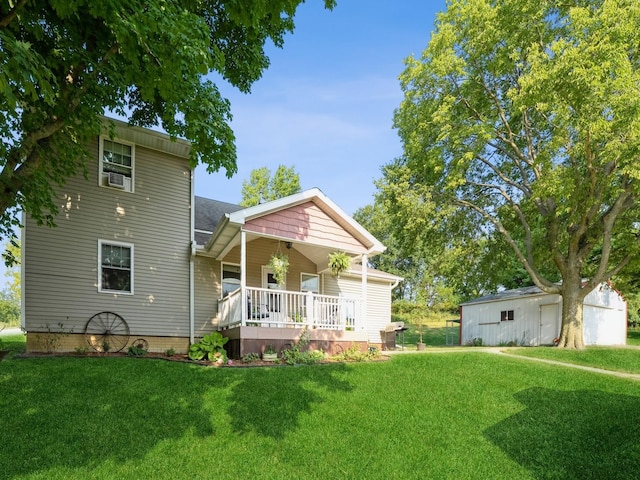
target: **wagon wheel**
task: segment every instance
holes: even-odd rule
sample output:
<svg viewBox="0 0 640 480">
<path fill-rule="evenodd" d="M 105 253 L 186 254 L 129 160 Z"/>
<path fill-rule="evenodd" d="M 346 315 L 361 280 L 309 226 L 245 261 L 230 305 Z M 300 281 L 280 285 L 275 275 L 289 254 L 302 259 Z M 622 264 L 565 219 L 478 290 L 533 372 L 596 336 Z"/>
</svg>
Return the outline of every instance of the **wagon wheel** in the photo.
<svg viewBox="0 0 640 480">
<path fill-rule="evenodd" d="M 148 349 L 148 342 L 146 339 L 142 338 L 138 338 L 132 342 L 132 346 L 133 346 L 139 349 L 147 351 Z"/>
<path fill-rule="evenodd" d="M 89 319 L 85 327 L 85 337 L 89 345 L 95 350 L 99 352 L 120 352 L 128 343 L 130 334 L 128 325 L 124 319 L 119 315 L 111 312 L 100 312 Z"/>
<path fill-rule="evenodd" d="M 336 356 L 341 355 L 344 353 L 344 349 L 342 345 L 337 343 L 335 343 L 332 347 L 331 352 L 333 356 Z"/>
</svg>

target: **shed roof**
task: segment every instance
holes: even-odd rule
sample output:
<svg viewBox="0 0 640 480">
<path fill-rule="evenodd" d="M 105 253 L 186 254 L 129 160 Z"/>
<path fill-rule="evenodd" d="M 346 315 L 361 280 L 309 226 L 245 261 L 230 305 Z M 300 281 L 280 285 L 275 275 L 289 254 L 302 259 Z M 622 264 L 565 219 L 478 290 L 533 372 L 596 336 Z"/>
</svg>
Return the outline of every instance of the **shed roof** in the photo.
<svg viewBox="0 0 640 480">
<path fill-rule="evenodd" d="M 493 302 L 507 300 L 521 297 L 541 295 L 549 295 L 549 293 L 543 291 L 537 286 L 533 285 L 533 286 L 522 287 L 515 289 L 506 290 L 493 294 L 484 296 L 462 303 L 461 306 L 472 304 Z"/>
</svg>

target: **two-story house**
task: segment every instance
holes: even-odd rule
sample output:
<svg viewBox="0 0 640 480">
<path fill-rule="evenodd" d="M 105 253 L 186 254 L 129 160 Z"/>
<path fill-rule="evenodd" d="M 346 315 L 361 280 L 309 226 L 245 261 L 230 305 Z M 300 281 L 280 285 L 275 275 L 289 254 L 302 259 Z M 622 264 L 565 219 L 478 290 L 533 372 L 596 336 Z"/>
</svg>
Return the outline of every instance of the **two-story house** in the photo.
<svg viewBox="0 0 640 480">
<path fill-rule="evenodd" d="M 59 192 L 60 210 L 56 228 L 38 227 L 32 219 L 25 217 L 22 241 L 24 326 L 29 351 L 43 350 L 44 340 L 63 331 L 58 349 L 68 351 L 85 347 L 99 351 L 121 351 L 135 339 L 144 339 L 151 351 L 186 352 L 189 345 L 215 328 L 230 338 L 227 348 L 232 357 L 261 352 L 268 343 L 280 348 L 295 341 L 305 327 L 310 333 L 313 346 L 334 353 L 353 345 L 381 344 L 380 332 L 390 321 L 391 291 L 400 279 L 396 276 L 364 267 L 370 258 L 386 248 L 317 188 L 250 208 L 195 196 L 188 141 L 173 141 L 162 133 L 114 121 L 115 137 L 101 136 L 90 145 L 89 176 L 72 177 Z M 328 253 L 345 251 L 352 259 L 351 268 L 335 278 L 328 269 Z M 268 261 L 276 253 L 288 256 L 289 267 L 284 284 L 275 282 Z"/>
</svg>

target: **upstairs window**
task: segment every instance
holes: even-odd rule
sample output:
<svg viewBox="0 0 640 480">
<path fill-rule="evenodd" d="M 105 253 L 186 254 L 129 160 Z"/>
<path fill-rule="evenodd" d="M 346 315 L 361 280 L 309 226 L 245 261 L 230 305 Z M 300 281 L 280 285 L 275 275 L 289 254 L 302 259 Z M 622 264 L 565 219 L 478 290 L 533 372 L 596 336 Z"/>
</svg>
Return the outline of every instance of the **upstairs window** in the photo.
<svg viewBox="0 0 640 480">
<path fill-rule="evenodd" d="M 100 240 L 98 253 L 99 257 L 99 291 L 111 293 L 113 292 L 129 294 L 133 294 L 133 245 L 116 242 L 109 242 Z"/>
<path fill-rule="evenodd" d="M 501 311 L 501 321 L 513 321 L 514 319 L 514 310 L 504 310 L 506 311 Z"/>
<path fill-rule="evenodd" d="M 135 146 L 131 144 L 113 141 L 107 138 L 101 138 L 100 145 L 100 185 L 122 190 L 129 192 L 133 192 L 134 180 L 134 168 Z"/>
</svg>

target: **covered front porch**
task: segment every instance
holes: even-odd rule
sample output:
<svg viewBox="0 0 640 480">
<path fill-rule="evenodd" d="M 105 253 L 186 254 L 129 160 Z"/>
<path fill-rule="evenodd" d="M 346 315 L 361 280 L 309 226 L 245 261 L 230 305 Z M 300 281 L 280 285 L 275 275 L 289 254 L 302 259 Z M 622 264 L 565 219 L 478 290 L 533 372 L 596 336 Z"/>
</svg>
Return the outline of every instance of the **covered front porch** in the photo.
<svg viewBox="0 0 640 480">
<path fill-rule="evenodd" d="M 305 327 L 310 334 L 311 348 L 320 349 L 331 355 L 337 355 L 353 345 L 358 345 L 362 348 L 366 348 L 367 336 L 362 319 L 362 300 L 358 298 L 347 298 L 336 296 L 315 294 L 311 292 L 278 291 L 261 288 L 246 287 L 237 290 L 223 299 L 219 301 L 219 321 L 218 328 L 230 339 L 227 350 L 232 357 L 240 358 L 248 353 L 255 352 L 262 353 L 268 344 L 279 351 L 292 346 L 299 338 Z M 246 300 L 244 310 L 242 299 Z"/>
<path fill-rule="evenodd" d="M 273 328 L 301 328 L 346 331 L 363 330 L 362 317 L 362 299 L 318 294 L 311 292 L 300 292 L 263 288 L 241 287 L 219 301 L 218 306 L 219 317 L 218 330 L 225 330 L 239 326 L 247 326 Z"/>
<path fill-rule="evenodd" d="M 354 345 L 366 350 L 371 333 L 367 318 L 368 270 L 361 265 L 367 265 L 369 256 L 380 253 L 385 247 L 317 190 L 312 190 L 268 203 L 231 212 L 224 215 L 198 254 L 220 262 L 220 298 L 217 302 L 215 327 L 230 339 L 227 350 L 232 357 L 238 358 L 250 353 L 263 353 L 267 344 L 279 351 L 292 345 L 306 328 L 310 336 L 310 346 L 333 355 Z M 330 271 L 328 257 L 332 252 L 343 252 L 352 259 L 343 279 L 334 277 Z M 277 281 L 269 259 L 277 255 L 285 256 L 289 265 L 285 279 Z"/>
</svg>

